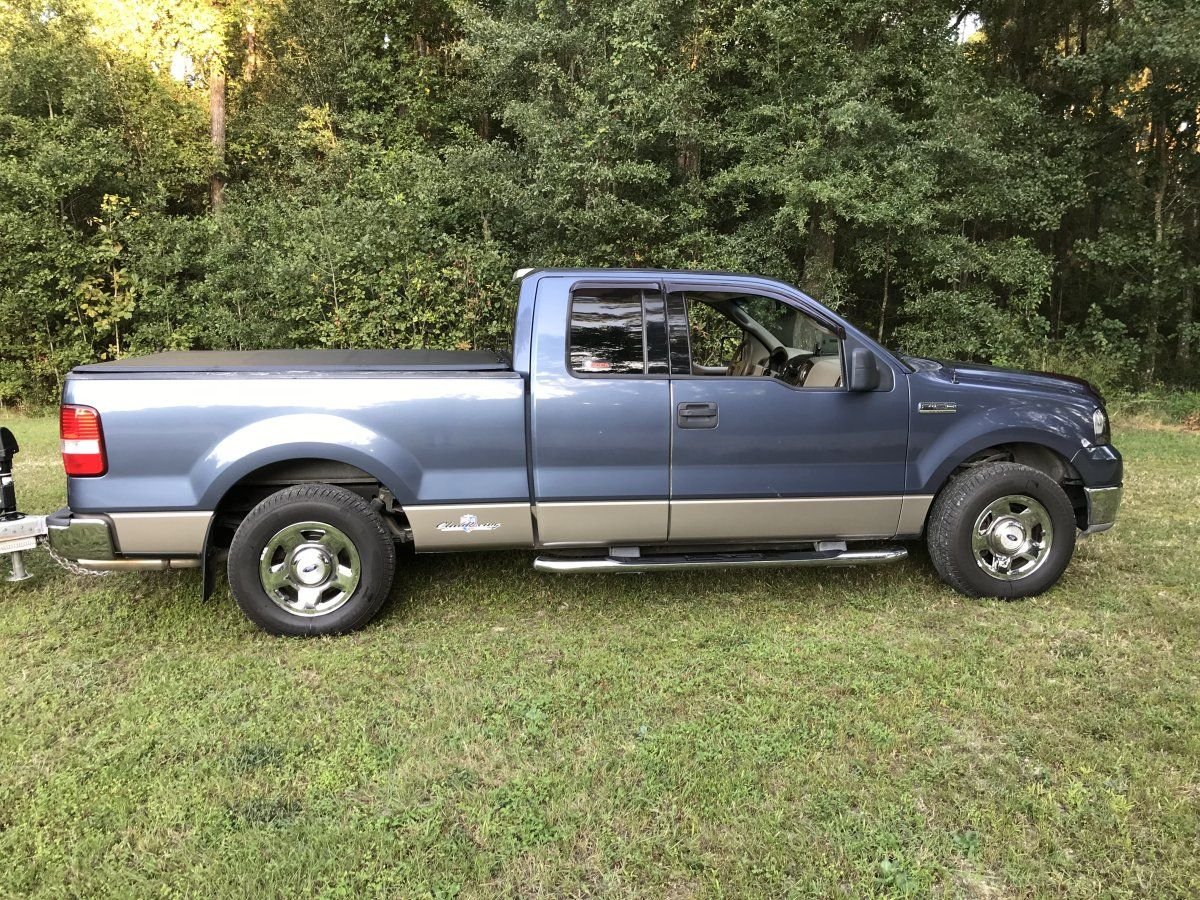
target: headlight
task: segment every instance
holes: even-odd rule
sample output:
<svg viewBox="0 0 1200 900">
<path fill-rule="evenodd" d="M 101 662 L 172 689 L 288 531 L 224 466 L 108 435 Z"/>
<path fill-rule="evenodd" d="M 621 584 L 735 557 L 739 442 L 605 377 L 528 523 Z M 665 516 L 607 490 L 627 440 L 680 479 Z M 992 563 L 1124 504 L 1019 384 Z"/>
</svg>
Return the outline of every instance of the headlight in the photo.
<svg viewBox="0 0 1200 900">
<path fill-rule="evenodd" d="M 1103 442 L 1107 442 L 1108 438 L 1108 420 L 1105 411 L 1101 408 L 1097 408 L 1093 413 L 1092 419 L 1095 437 L 1097 441 Z"/>
</svg>

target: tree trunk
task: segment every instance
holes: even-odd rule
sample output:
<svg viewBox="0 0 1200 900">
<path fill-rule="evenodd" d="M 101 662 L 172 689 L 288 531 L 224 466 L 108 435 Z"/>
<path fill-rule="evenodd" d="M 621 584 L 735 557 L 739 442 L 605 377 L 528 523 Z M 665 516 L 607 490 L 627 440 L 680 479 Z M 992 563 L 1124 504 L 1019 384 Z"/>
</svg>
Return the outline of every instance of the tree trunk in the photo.
<svg viewBox="0 0 1200 900">
<path fill-rule="evenodd" d="M 1189 367 L 1191 363 L 1191 331 L 1194 320 L 1194 302 L 1195 286 L 1190 280 L 1185 287 L 1177 333 L 1177 342 L 1176 359 L 1180 367 Z"/>
<path fill-rule="evenodd" d="M 224 70 L 220 62 L 213 62 L 209 78 L 210 94 L 210 134 L 214 155 L 214 167 L 210 177 L 210 208 L 216 213 L 224 203 L 224 183 L 223 171 L 225 159 L 226 134 L 225 119 L 225 90 L 226 82 Z"/>
<path fill-rule="evenodd" d="M 1154 264 L 1154 276 L 1147 306 L 1146 363 L 1145 375 L 1147 383 L 1153 382 L 1156 369 L 1158 347 L 1160 336 L 1160 312 L 1159 291 L 1161 287 L 1161 259 L 1165 233 L 1165 200 L 1169 177 L 1166 127 L 1165 123 L 1153 123 L 1152 128 L 1152 140 L 1158 155 L 1158 183 L 1154 192 L 1155 257 Z"/>
<path fill-rule="evenodd" d="M 1194 322 L 1195 286 L 1194 279 L 1186 279 L 1180 318 L 1177 334 L 1177 347 L 1176 358 L 1181 367 L 1190 367 L 1192 360 L 1192 337 L 1190 333 Z M 1185 257 L 1185 262 L 1190 264 L 1195 261 L 1194 252 L 1200 244 L 1200 206 L 1192 211 L 1190 240 L 1185 242 L 1185 251 L 1190 257 Z"/>
<path fill-rule="evenodd" d="M 256 33 L 254 21 L 250 18 L 245 27 L 246 57 L 242 72 L 242 78 L 245 83 L 253 79 L 258 66 L 258 59 L 256 41 Z"/>
<path fill-rule="evenodd" d="M 814 298 L 823 302 L 830 302 L 836 298 L 831 297 L 834 282 L 834 262 L 836 246 L 836 237 L 833 231 L 834 223 L 825 219 L 832 219 L 824 214 L 822 206 L 817 205 L 810 214 L 808 241 L 805 254 L 804 273 L 801 285 L 802 290 Z"/>
<path fill-rule="evenodd" d="M 885 326 L 889 297 L 890 275 L 890 266 L 891 262 L 890 251 L 890 238 L 885 244 L 885 252 L 884 265 L 882 298 L 877 341 L 882 344 L 884 339 Z"/>
</svg>

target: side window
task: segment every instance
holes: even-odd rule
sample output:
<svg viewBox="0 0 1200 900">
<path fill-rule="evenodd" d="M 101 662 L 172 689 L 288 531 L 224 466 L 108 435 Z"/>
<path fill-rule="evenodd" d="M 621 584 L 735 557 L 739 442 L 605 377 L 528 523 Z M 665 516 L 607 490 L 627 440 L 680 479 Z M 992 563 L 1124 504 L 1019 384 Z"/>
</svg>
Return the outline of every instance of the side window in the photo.
<svg viewBox="0 0 1200 900">
<path fill-rule="evenodd" d="M 692 363 L 704 367 L 730 366 L 743 341 L 744 333 L 742 328 L 713 308 L 702 303 L 689 303 L 688 307 Z"/>
<path fill-rule="evenodd" d="M 803 311 L 769 296 L 698 290 L 684 293 L 688 344 L 677 336 L 676 325 L 680 320 L 680 295 L 674 294 L 667 300 L 671 318 L 671 347 L 673 371 L 678 374 L 737 377 L 772 377 L 795 387 L 835 389 L 843 388 L 842 350 L 839 336 Z M 680 365 L 677 358 L 690 345 L 689 366 Z"/>
<path fill-rule="evenodd" d="M 578 374 L 645 374 L 647 369 L 642 291 L 638 289 L 587 289 L 572 293 L 569 345 L 571 370 Z"/>
</svg>

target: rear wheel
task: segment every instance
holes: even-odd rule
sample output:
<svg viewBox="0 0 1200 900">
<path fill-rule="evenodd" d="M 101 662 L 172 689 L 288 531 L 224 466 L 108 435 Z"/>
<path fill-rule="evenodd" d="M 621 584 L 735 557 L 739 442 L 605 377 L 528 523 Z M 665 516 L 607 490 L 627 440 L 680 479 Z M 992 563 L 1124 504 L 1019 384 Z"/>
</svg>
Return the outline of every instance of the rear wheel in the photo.
<svg viewBox="0 0 1200 900">
<path fill-rule="evenodd" d="M 1076 526 L 1072 505 L 1060 485 L 1037 469 L 1005 461 L 968 469 L 955 476 L 938 496 L 930 513 L 926 536 L 931 559 L 940 577 L 958 591 L 971 596 L 1018 598 L 1040 594 L 1058 581 L 1073 555 Z"/>
<path fill-rule="evenodd" d="M 302 484 L 279 491 L 262 501 L 245 517 L 234 537 L 228 559 L 228 580 L 237 604 L 248 617 L 266 631 L 280 635 L 316 635 L 341 633 L 362 627 L 376 614 L 390 592 L 395 570 L 395 545 L 381 517 L 363 498 L 344 488 L 318 484 Z"/>
</svg>

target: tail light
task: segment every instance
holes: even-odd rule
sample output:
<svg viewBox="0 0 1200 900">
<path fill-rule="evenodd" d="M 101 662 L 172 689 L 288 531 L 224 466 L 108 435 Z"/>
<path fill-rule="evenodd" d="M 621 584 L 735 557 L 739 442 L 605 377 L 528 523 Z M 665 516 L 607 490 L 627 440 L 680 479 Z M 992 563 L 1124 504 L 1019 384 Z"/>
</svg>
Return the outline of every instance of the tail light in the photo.
<svg viewBox="0 0 1200 900">
<path fill-rule="evenodd" d="M 103 476 L 107 470 L 107 461 L 104 447 L 102 426 L 99 414 L 95 409 L 85 406 L 63 405 L 60 414 L 60 426 L 61 448 L 65 471 L 68 476 Z"/>
</svg>

